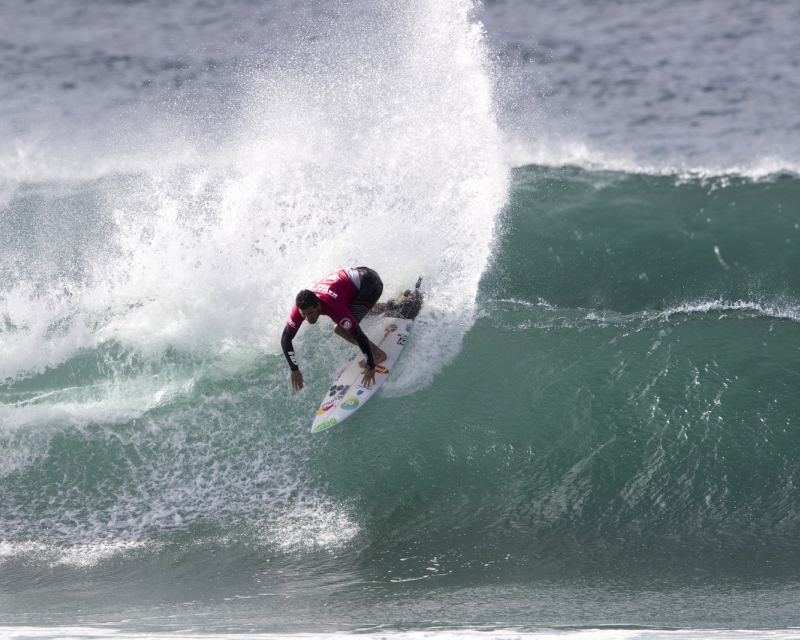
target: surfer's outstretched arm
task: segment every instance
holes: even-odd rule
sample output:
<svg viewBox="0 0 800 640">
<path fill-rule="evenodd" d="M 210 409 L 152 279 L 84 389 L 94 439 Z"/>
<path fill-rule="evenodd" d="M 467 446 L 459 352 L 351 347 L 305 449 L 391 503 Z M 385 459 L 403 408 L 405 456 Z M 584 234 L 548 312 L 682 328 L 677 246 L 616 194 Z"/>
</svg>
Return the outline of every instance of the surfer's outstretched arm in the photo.
<svg viewBox="0 0 800 640">
<path fill-rule="evenodd" d="M 302 374 L 299 369 L 295 371 L 292 371 L 290 376 L 291 382 L 293 387 L 298 390 L 302 390 L 304 386 L 304 380 Z"/>
<path fill-rule="evenodd" d="M 368 369 L 374 369 L 375 367 L 373 352 L 370 341 L 358 325 L 352 335 L 365 357 L 365 367 Z"/>
<path fill-rule="evenodd" d="M 292 339 L 293 337 L 288 328 L 285 327 L 281 340 L 281 344 L 283 352 L 291 369 L 291 378 L 292 386 L 298 390 L 302 390 L 304 383 L 302 374 L 299 369 L 293 347 Z"/>
<path fill-rule="evenodd" d="M 365 356 L 365 362 L 362 383 L 365 387 L 371 386 L 375 380 L 375 362 L 370 341 L 361 329 L 357 325 L 354 337 L 357 342 L 360 349 Z"/>
<path fill-rule="evenodd" d="M 376 362 L 381 362 L 386 359 L 386 353 L 369 340 L 359 325 L 356 325 L 353 333 L 347 331 L 337 323 L 333 329 L 336 334 L 353 344 L 358 345 L 365 357 L 361 364 L 364 368 L 363 379 L 364 386 L 368 387 L 374 383 L 375 369 Z"/>
</svg>

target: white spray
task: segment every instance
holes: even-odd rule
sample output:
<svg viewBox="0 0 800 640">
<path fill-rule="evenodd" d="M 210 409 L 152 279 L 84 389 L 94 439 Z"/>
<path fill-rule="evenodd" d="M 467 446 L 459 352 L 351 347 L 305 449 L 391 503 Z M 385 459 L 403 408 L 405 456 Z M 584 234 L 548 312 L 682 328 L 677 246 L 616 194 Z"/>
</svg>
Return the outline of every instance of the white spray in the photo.
<svg viewBox="0 0 800 640">
<path fill-rule="evenodd" d="M 3 315 L 21 331 L 0 334 L 4 376 L 40 371 L 69 357 L 78 348 L 95 346 L 112 339 L 139 350 L 175 348 L 216 353 L 231 346 L 277 353 L 279 336 L 296 291 L 340 267 L 366 264 L 386 276 L 402 270 L 410 283 L 424 273 L 428 297 L 413 348 L 414 367 L 406 367 L 394 381 L 395 389 L 413 390 L 430 381 L 437 370 L 453 358 L 471 321 L 478 281 L 489 257 L 496 216 L 505 203 L 509 180 L 493 110 L 492 86 L 482 28 L 470 20 L 471 3 L 464 0 L 416 1 L 398 7 L 379 3 L 368 19 L 344 33 L 333 34 L 321 45 L 299 45 L 295 56 L 249 75 L 250 88 L 238 114 L 238 133 L 214 160 L 158 168 L 108 186 L 104 204 L 115 225 L 114 243 L 92 261 L 89 276 L 81 284 L 56 282 L 47 296 L 30 296 L 25 281 L 3 298 Z M 69 316 L 69 327 L 53 335 L 52 325 Z M 387 285 L 387 296 L 402 285 L 398 277 Z"/>
</svg>

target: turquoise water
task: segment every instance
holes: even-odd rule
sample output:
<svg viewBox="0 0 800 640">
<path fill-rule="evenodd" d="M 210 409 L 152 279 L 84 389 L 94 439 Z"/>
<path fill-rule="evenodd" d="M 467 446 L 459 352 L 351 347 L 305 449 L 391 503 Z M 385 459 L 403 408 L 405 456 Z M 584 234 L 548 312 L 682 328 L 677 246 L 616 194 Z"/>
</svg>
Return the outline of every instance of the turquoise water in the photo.
<svg viewBox="0 0 800 640">
<path fill-rule="evenodd" d="M 479 6 L 465 0 L 351 3 L 145 2 L 95 5 L 41 2 L 0 7 L 0 24 L 14 24 L 0 51 L 0 224 L 0 637 L 155 638 L 362 634 L 377 638 L 790 638 L 798 636 L 800 401 L 800 183 L 797 152 L 796 7 L 779 1 L 753 5 L 671 0 L 644 6 L 511 0 Z M 327 321 L 303 328 L 295 342 L 307 389 L 293 392 L 278 341 L 295 294 L 337 268 L 364 264 L 377 269 L 393 296 L 422 276 L 427 299 L 402 357 L 377 397 L 342 425 L 311 435 L 314 411 L 352 347 L 334 336 Z"/>
<path fill-rule="evenodd" d="M 31 608 L 55 624 L 124 621 L 145 607 L 149 615 L 131 629 L 217 629 L 330 630 L 382 623 L 401 630 L 435 623 L 539 627 L 608 624 L 750 627 L 796 625 L 798 415 L 797 226 L 798 179 L 785 175 L 766 180 L 660 177 L 529 166 L 514 171 L 509 204 L 500 217 L 492 260 L 481 280 L 474 320 L 452 361 L 417 389 L 397 385 L 329 434 L 308 434 L 316 405 L 347 346 L 317 329 L 301 348 L 309 389 L 294 395 L 276 344 L 255 355 L 242 347 L 201 355 L 176 348 L 146 353 L 111 340 L 80 350 L 56 366 L 6 379 L 3 393 L 3 624 L 25 624 Z M 429 362 L 412 341 L 397 372 L 400 381 Z M 559 603 L 576 597 L 582 605 L 564 610 Z M 430 326 L 431 340 L 447 340 Z M 7 326 L 6 338 L 23 333 Z"/>
</svg>

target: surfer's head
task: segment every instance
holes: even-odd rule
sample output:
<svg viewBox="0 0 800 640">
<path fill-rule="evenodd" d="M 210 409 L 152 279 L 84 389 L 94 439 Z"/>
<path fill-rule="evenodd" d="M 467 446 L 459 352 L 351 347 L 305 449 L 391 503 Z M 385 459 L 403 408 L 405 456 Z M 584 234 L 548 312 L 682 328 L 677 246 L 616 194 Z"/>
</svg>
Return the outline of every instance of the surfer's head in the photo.
<svg viewBox="0 0 800 640">
<path fill-rule="evenodd" d="M 296 297 L 296 305 L 303 318 L 311 324 L 315 324 L 319 317 L 321 309 L 321 304 L 319 299 L 314 292 L 306 289 L 299 292 Z"/>
</svg>

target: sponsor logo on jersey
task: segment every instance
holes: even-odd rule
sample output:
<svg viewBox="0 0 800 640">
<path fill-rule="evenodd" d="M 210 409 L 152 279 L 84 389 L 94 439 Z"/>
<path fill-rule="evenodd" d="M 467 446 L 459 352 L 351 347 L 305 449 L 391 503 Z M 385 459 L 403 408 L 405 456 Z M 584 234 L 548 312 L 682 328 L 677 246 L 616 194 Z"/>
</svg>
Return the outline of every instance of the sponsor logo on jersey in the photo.
<svg viewBox="0 0 800 640">
<path fill-rule="evenodd" d="M 332 291 L 328 285 L 322 284 L 316 284 L 312 289 L 312 291 L 326 295 L 328 295 L 335 299 L 338 298 L 338 294 Z"/>
<path fill-rule="evenodd" d="M 352 326 L 352 322 L 348 318 L 344 318 L 341 322 L 341 326 L 346 330 L 350 330 Z"/>
<path fill-rule="evenodd" d="M 293 328 L 296 328 L 297 325 L 296 324 L 293 320 L 289 319 L 287 322 L 287 324 Z"/>
</svg>

